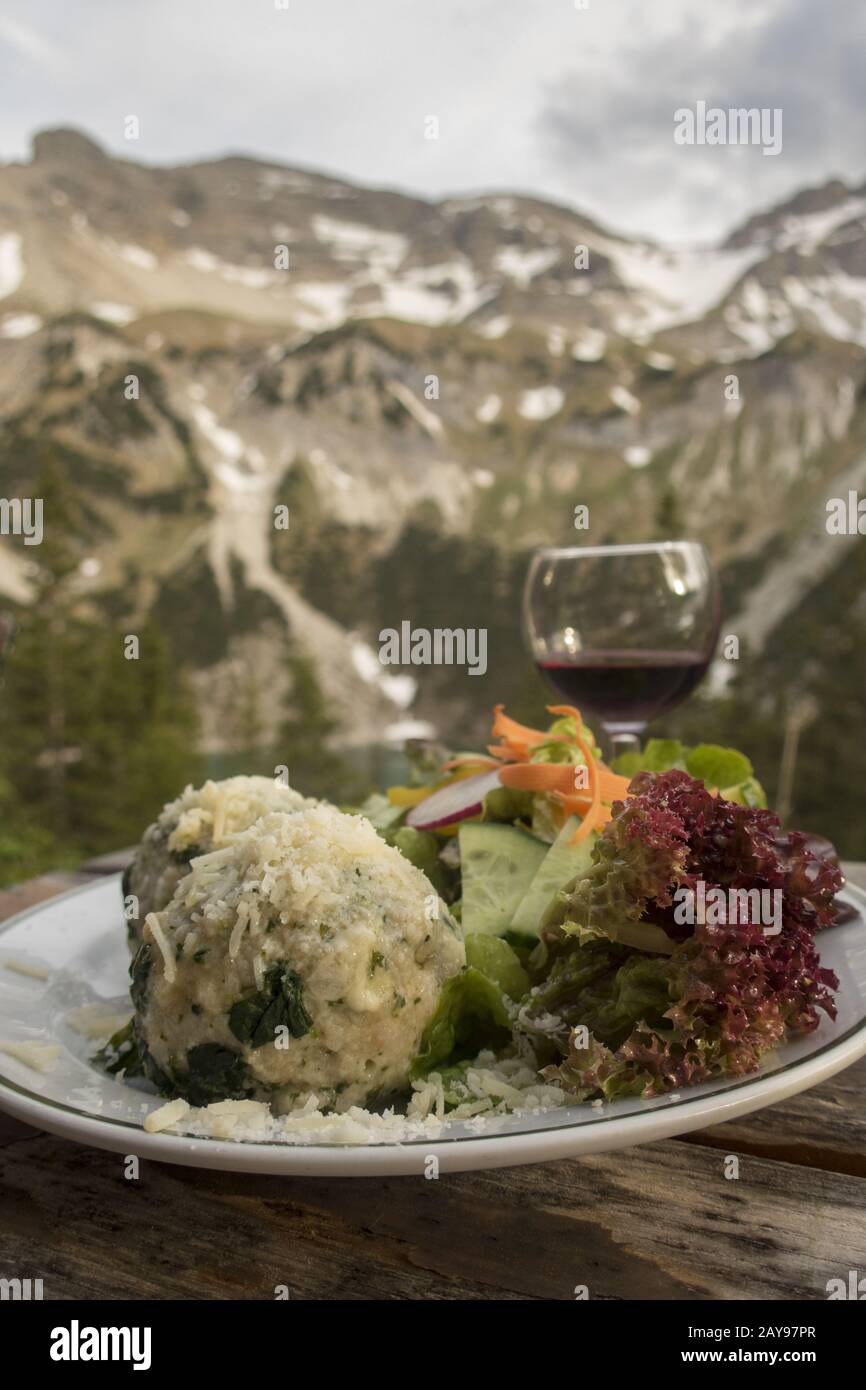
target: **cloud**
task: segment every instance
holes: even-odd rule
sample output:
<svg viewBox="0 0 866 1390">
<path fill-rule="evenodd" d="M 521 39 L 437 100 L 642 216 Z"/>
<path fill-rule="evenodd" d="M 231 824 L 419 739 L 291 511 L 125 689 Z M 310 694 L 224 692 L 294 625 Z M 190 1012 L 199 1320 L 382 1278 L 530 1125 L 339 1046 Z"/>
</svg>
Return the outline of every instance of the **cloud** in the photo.
<svg viewBox="0 0 866 1390">
<path fill-rule="evenodd" d="M 0 32 L 0 158 L 26 157 L 32 132 L 52 125 L 77 125 L 117 154 L 157 165 L 241 151 L 432 196 L 490 190 L 529 192 L 577 207 L 615 228 L 676 240 L 711 239 L 805 184 L 836 174 L 862 180 L 866 115 L 860 93 L 866 7 L 852 4 L 821 8 L 814 0 L 727 0 L 719 7 L 702 0 L 591 0 L 583 11 L 570 0 L 344 0 L 290 0 L 283 11 L 270 0 L 148 0 L 147 6 L 88 0 L 86 26 L 80 8 L 44 0 L 5 0 Z M 723 105 L 783 106 L 784 147 L 777 160 L 741 147 L 702 149 L 673 144 L 673 111 L 700 98 Z M 139 116 L 142 135 L 133 152 L 122 136 L 127 114 Z M 440 119 L 441 139 L 424 140 L 425 115 Z"/>
<path fill-rule="evenodd" d="M 693 6 L 675 33 L 653 34 L 644 29 L 618 46 L 614 61 L 600 66 L 584 61 L 550 83 L 537 119 L 538 146 L 548 174 L 570 172 L 587 207 L 623 228 L 681 240 L 713 238 L 742 221 L 753 210 L 784 198 L 805 184 L 837 174 L 863 180 L 866 127 L 860 60 L 866 38 L 866 11 L 857 5 L 821 12 L 811 0 L 777 0 L 771 5 L 749 7 L 750 19 L 723 32 L 713 31 Z M 739 146 L 678 146 L 673 143 L 674 110 L 693 105 L 699 100 L 723 108 L 758 107 L 782 110 L 783 148 L 778 158 L 765 158 L 760 148 Z M 744 6 L 727 4 L 727 18 L 745 19 Z"/>
<path fill-rule="evenodd" d="M 37 63 L 53 69 L 63 66 L 62 56 L 57 48 L 38 32 L 26 24 L 0 15 L 0 46 L 7 46 L 13 49 L 18 57 L 33 60 Z"/>
</svg>

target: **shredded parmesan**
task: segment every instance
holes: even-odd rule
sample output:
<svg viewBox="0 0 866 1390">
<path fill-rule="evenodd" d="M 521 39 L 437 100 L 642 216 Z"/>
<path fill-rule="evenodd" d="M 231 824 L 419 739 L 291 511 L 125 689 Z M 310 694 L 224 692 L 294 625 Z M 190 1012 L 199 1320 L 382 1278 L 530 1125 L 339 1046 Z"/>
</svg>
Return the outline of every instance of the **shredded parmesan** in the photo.
<svg viewBox="0 0 866 1390">
<path fill-rule="evenodd" d="M 228 947 L 228 959 L 234 961 L 237 957 L 243 935 L 250 921 L 251 911 L 249 903 L 242 899 L 238 903 L 235 922 L 231 932 Z"/>
<path fill-rule="evenodd" d="M 184 1118 L 190 1110 L 190 1106 L 185 1100 L 178 1098 L 167 1103 L 148 1113 L 144 1120 L 144 1130 L 150 1133 L 159 1132 L 168 1128 Z"/>
<path fill-rule="evenodd" d="M 162 928 L 158 913 L 152 912 L 147 915 L 144 926 L 144 932 L 145 936 L 149 935 L 158 947 L 163 958 L 165 979 L 169 983 L 173 983 L 176 976 L 176 963 L 173 950 Z"/>
<path fill-rule="evenodd" d="M 158 1127 L 178 1124 L 179 1131 L 191 1135 L 237 1141 L 301 1145 L 306 1144 L 363 1145 L 433 1140 L 447 1133 L 451 1122 L 464 1122 L 475 1134 L 498 1128 L 506 1115 L 534 1115 L 570 1104 L 570 1098 L 557 1086 L 543 1083 L 533 1069 L 517 1057 L 497 1060 L 492 1052 L 483 1052 L 467 1070 L 463 1081 L 446 1086 L 438 1072 L 413 1084 L 413 1095 L 405 1115 L 388 1108 L 379 1114 L 354 1105 L 343 1113 L 325 1109 L 319 1096 L 310 1094 L 286 1115 L 275 1114 L 265 1102 L 226 1100 L 198 1108 L 187 1107 Z M 160 1116 L 171 1108 L 167 1105 L 155 1113 Z M 454 1105 L 455 1091 L 460 1104 Z"/>
<path fill-rule="evenodd" d="M 3 961 L 4 968 L 17 974 L 38 980 L 47 980 L 50 976 L 50 971 L 47 967 L 15 958 L 10 957 Z"/>
<path fill-rule="evenodd" d="M 129 1012 L 121 1013 L 100 1001 L 72 1009 L 65 1015 L 65 1022 L 74 1031 L 82 1036 L 93 1039 L 109 1038 L 128 1022 L 130 1016 Z"/>
<path fill-rule="evenodd" d="M 15 1058 L 32 1069 L 39 1072 L 46 1072 L 50 1070 L 59 1055 L 61 1050 L 59 1045 L 32 1041 L 0 1042 L 0 1051 Z"/>
</svg>

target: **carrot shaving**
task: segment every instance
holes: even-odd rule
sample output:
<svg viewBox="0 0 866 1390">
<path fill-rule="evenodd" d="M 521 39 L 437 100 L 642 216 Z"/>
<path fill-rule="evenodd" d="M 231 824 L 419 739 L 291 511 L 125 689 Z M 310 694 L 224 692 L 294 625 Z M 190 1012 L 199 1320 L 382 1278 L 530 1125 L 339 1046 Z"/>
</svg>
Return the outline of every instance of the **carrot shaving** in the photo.
<svg viewBox="0 0 866 1390">
<path fill-rule="evenodd" d="M 588 788 L 579 788 L 575 777 L 583 770 L 583 764 L 562 764 L 512 763 L 500 767 L 500 778 L 504 786 L 516 789 L 555 793 L 583 802 L 593 802 L 592 778 L 594 772 L 598 783 L 599 799 L 605 803 L 626 797 L 630 779 L 618 776 L 589 756 L 586 771 L 590 781 Z M 585 757 L 589 751 L 583 747 Z"/>
<path fill-rule="evenodd" d="M 494 718 L 492 732 L 493 738 L 500 738 L 515 745 L 522 744 L 531 747 L 547 740 L 548 735 L 540 731 L 520 724 L 504 714 L 504 705 L 494 706 Z"/>
<path fill-rule="evenodd" d="M 574 795 L 576 790 L 575 773 L 575 764 L 538 764 L 529 762 L 506 764 L 500 770 L 500 779 L 503 785 L 512 789 L 539 791 L 550 793 L 559 792 L 566 795 Z"/>
<path fill-rule="evenodd" d="M 582 821 L 571 840 L 577 844 L 611 818 L 611 804 L 628 796 L 629 779 L 616 774 L 595 756 L 592 745 L 585 736 L 582 716 L 576 707 L 568 705 L 547 706 L 550 715 L 574 720 L 574 734 L 552 733 L 531 728 L 507 716 L 501 704 L 494 707 L 492 737 L 499 741 L 487 746 L 487 754 L 458 754 L 442 765 L 442 773 L 450 773 L 437 786 L 489 769 L 498 768 L 502 785 L 507 788 L 543 793 L 553 798 L 563 822 L 572 814 L 578 814 Z M 575 743 L 584 756 L 588 785 L 585 789 L 576 783 L 584 765 L 571 763 L 535 763 L 530 760 L 534 749 L 552 742 Z M 436 786 L 420 790 L 407 788 L 390 789 L 389 798 L 397 804 L 410 805 L 430 794 Z M 455 833 L 456 826 L 440 827 L 439 834 Z"/>
<path fill-rule="evenodd" d="M 575 720 L 577 728 L 580 729 L 584 723 L 582 716 L 577 708 L 569 705 L 547 706 L 546 708 L 549 713 L 562 717 L 570 717 Z"/>
<path fill-rule="evenodd" d="M 604 809 L 601 803 L 601 795 L 599 771 L 590 747 L 578 732 L 575 736 L 575 740 L 585 757 L 589 775 L 591 802 L 590 806 L 579 826 L 571 838 L 571 844 L 577 844 L 584 840 L 600 822 Z M 609 809 L 606 817 L 610 819 Z"/>
</svg>

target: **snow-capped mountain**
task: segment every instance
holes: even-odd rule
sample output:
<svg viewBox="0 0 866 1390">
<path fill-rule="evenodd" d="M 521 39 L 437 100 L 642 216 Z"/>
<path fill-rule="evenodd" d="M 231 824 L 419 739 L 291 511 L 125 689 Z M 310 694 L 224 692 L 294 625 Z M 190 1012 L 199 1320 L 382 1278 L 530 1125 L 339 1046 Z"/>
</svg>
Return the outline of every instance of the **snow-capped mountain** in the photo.
<svg viewBox="0 0 866 1390">
<path fill-rule="evenodd" d="M 431 201 L 237 156 L 183 167 L 152 168 L 110 157 L 81 133 L 60 130 L 37 136 L 31 163 L 0 166 L 0 406 L 4 495 L 23 495 L 46 448 L 63 461 L 84 502 L 76 536 L 82 557 L 81 601 L 137 614 L 152 611 L 181 631 L 176 605 L 185 594 L 203 625 L 218 611 L 226 640 L 186 649 L 201 684 L 208 739 L 218 745 L 234 673 L 251 662 L 276 676 L 275 632 L 286 626 L 318 660 L 323 684 L 359 740 L 425 707 L 407 674 L 384 674 L 373 653 L 375 615 L 323 579 L 325 538 L 384 570 L 409 525 L 509 555 L 533 544 L 573 536 L 574 506 L 589 505 L 593 540 L 687 532 L 704 539 L 732 576 L 742 633 L 758 644 L 844 555 L 828 544 L 822 509 L 839 488 L 866 486 L 862 447 L 866 314 L 866 191 L 831 182 L 751 220 L 720 246 L 677 251 L 623 237 L 569 208 L 506 193 Z M 19 544 L 0 542 L 0 590 L 16 603 L 28 600 L 28 556 Z M 274 530 L 274 507 L 291 502 L 291 528 Z M 430 581 L 451 594 L 441 572 Z"/>
</svg>

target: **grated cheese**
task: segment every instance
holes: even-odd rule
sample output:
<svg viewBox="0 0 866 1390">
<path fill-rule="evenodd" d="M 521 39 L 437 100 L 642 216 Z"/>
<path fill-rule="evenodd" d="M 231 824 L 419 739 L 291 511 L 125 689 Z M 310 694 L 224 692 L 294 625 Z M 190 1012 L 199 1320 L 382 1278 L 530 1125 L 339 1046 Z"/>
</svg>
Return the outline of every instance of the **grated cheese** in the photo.
<svg viewBox="0 0 866 1390">
<path fill-rule="evenodd" d="M 236 919 L 231 932 L 228 947 L 228 957 L 232 962 L 236 959 L 244 933 L 250 921 L 251 913 L 251 907 L 248 901 L 241 899 L 237 904 Z"/>
<path fill-rule="evenodd" d="M 127 1023 L 130 1017 L 129 1011 L 122 1013 L 101 1002 L 94 1002 L 70 1010 L 65 1017 L 66 1024 L 74 1031 L 82 1036 L 92 1039 L 109 1038 Z"/>
<path fill-rule="evenodd" d="M 354 1106 L 342 1113 L 322 1109 L 320 1098 L 313 1093 L 286 1115 L 276 1115 L 264 1101 L 223 1101 L 199 1108 L 187 1107 L 173 1124 L 179 1133 L 244 1142 L 351 1145 L 389 1144 L 440 1138 L 454 1121 L 466 1121 L 474 1132 L 483 1133 L 487 1127 L 495 1129 L 505 1115 L 535 1115 L 573 1102 L 560 1087 L 541 1082 L 537 1074 L 519 1058 L 496 1059 L 492 1052 L 484 1052 L 476 1059 L 477 1065 L 467 1069 L 465 1082 L 449 1084 L 449 1093 L 457 1089 L 466 1093 L 458 1106 L 446 1112 L 445 1088 L 438 1072 L 413 1084 L 413 1095 L 405 1115 L 390 1108 L 380 1113 Z"/>
<path fill-rule="evenodd" d="M 0 1051 L 9 1055 L 36 1071 L 41 1072 L 49 1071 L 60 1054 L 61 1049 L 58 1045 L 33 1041 L 24 1041 L 20 1042 L 0 1042 Z"/>
<path fill-rule="evenodd" d="M 16 958 L 8 957 L 3 962 L 4 968 L 20 975 L 39 980 L 47 980 L 50 976 L 50 971 L 47 967 L 32 963 Z"/>
<path fill-rule="evenodd" d="M 185 1100 L 178 1098 L 167 1103 L 148 1113 L 145 1117 L 143 1126 L 146 1132 L 152 1133 L 164 1130 L 175 1124 L 184 1117 L 190 1110 L 190 1106 Z"/>
<path fill-rule="evenodd" d="M 173 983 L 176 977 L 176 963 L 174 953 L 163 931 L 158 913 L 153 912 L 148 914 L 145 920 L 144 929 L 145 936 L 149 935 L 158 947 L 163 958 L 165 979 L 169 983 Z"/>
</svg>

